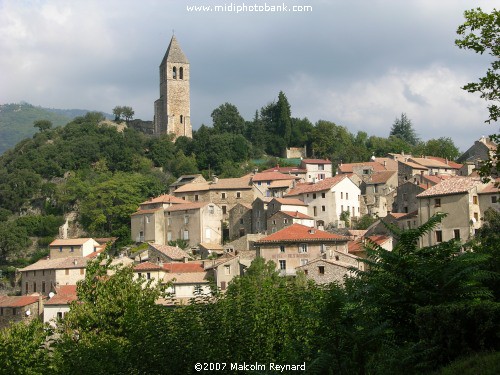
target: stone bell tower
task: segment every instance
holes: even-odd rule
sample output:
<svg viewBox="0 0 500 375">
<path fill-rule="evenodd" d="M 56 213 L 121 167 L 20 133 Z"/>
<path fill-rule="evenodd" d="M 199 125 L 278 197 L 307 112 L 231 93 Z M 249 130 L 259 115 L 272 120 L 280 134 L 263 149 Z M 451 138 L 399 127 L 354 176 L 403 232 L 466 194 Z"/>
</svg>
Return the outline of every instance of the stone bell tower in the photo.
<svg viewBox="0 0 500 375">
<path fill-rule="evenodd" d="M 154 125 L 154 130 L 155 134 L 173 133 L 176 138 L 180 136 L 186 136 L 192 139 L 192 129 L 190 119 L 190 65 L 188 60 L 182 50 L 174 35 L 171 40 L 167 50 L 159 68 L 160 74 L 160 98 L 153 103 L 155 108 Z"/>
</svg>

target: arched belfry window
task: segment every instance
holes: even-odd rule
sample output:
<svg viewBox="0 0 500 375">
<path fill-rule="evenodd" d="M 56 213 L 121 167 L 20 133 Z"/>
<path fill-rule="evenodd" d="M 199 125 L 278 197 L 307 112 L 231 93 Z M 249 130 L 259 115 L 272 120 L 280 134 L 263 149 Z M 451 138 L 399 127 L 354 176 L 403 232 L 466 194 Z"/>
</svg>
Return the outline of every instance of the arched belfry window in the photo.
<svg viewBox="0 0 500 375">
<path fill-rule="evenodd" d="M 182 81 L 183 77 L 183 67 L 180 67 L 179 72 L 179 77 Z"/>
<path fill-rule="evenodd" d="M 177 68 L 175 67 L 173 67 L 173 79 L 177 79 Z"/>
<path fill-rule="evenodd" d="M 180 115 L 180 122 L 182 125 L 183 121 L 183 115 Z"/>
</svg>

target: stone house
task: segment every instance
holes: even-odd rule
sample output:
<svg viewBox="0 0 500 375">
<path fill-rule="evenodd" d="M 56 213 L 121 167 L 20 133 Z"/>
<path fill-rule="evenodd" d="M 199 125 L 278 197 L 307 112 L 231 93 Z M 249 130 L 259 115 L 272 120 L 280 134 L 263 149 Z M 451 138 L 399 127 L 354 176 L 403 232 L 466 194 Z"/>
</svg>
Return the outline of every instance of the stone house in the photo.
<svg viewBox="0 0 500 375">
<path fill-rule="evenodd" d="M 282 167 L 278 165 L 278 166 L 261 171 L 264 173 L 267 172 L 277 172 L 294 177 L 296 181 L 305 182 L 307 173 L 307 170 L 304 168 L 296 166 L 288 167 Z"/>
<path fill-rule="evenodd" d="M 353 173 L 361 177 L 369 175 L 374 173 L 388 170 L 386 165 L 385 167 L 382 161 L 382 163 L 376 161 L 372 161 L 368 162 L 346 163 L 339 164 L 337 170 L 337 174 L 349 174 Z"/>
<path fill-rule="evenodd" d="M 408 181 L 415 183 L 419 183 L 421 175 L 428 174 L 428 168 L 418 163 L 409 161 L 408 159 L 398 160 L 398 187 Z"/>
<path fill-rule="evenodd" d="M 220 179 L 215 176 L 211 182 L 194 182 L 186 184 L 180 187 L 173 192 L 174 196 L 181 198 L 187 201 L 196 203 L 201 202 L 214 203 L 222 208 L 223 219 L 227 221 L 229 214 L 229 210 L 234 207 L 237 203 L 243 203 L 250 204 L 254 201 L 255 194 L 251 181 L 253 175 L 249 174 L 239 178 L 232 178 Z"/>
<path fill-rule="evenodd" d="M 220 244 L 222 240 L 222 224 L 223 216 L 222 209 L 217 204 L 206 202 L 194 202 L 169 207 L 165 211 L 166 220 L 167 242 L 181 239 L 187 241 L 190 247 L 196 247 L 201 243 L 209 243 Z"/>
<path fill-rule="evenodd" d="M 473 142 L 475 143 L 456 160 L 460 163 L 470 162 L 474 163 L 478 161 L 485 161 L 492 157 L 496 151 L 497 145 L 490 138 L 482 136 L 479 140 Z"/>
<path fill-rule="evenodd" d="M 35 295 L 15 296 L 0 296 L 0 330 L 8 326 L 12 323 L 16 323 L 21 321 L 28 322 L 42 316 L 44 307 L 43 298 L 40 294 L 33 294 Z"/>
<path fill-rule="evenodd" d="M 325 179 L 315 183 L 307 183 L 299 184 L 287 194 L 286 198 L 298 198 L 309 206 L 307 214 L 316 220 L 316 227 L 336 226 L 340 220 L 340 216 L 343 211 L 349 212 L 351 218 L 360 217 L 360 189 L 354 182 L 345 175 L 337 175 L 337 176 Z"/>
<path fill-rule="evenodd" d="M 267 226 L 269 233 L 274 233 L 282 229 L 295 223 L 304 225 L 309 227 L 314 228 L 315 224 L 314 218 L 308 215 L 302 213 L 298 211 L 278 211 L 268 218 L 267 222 Z"/>
<path fill-rule="evenodd" d="M 70 311 L 70 304 L 77 299 L 76 285 L 62 285 L 54 289 L 54 294 L 46 301 L 44 306 L 43 321 L 45 323 L 47 323 L 54 327 L 56 326 L 57 321 L 63 319 L 66 313 Z"/>
<path fill-rule="evenodd" d="M 366 212 L 362 212 L 362 214 L 367 214 L 382 217 L 386 216 L 388 211 L 392 211 L 394 199 L 396 194 L 396 189 L 398 185 L 398 176 L 396 171 L 383 171 L 370 174 L 364 182 L 364 189 L 362 189 L 364 204 L 363 206 L 366 207 Z"/>
<path fill-rule="evenodd" d="M 189 183 L 196 183 L 207 182 L 205 178 L 200 174 L 195 174 L 191 175 L 182 175 L 173 183 L 169 185 L 169 192 L 170 194 L 178 188 Z"/>
<path fill-rule="evenodd" d="M 150 243 L 147 250 L 148 252 L 148 256 L 147 260 L 159 263 L 182 262 L 186 262 L 193 258 L 185 251 L 176 246 Z"/>
<path fill-rule="evenodd" d="M 333 175 L 332 168 L 332 164 L 330 160 L 324 159 L 303 159 L 301 162 L 300 167 L 306 170 L 305 182 L 312 182 L 312 183 L 323 180 L 327 178 L 331 178 Z"/>
<path fill-rule="evenodd" d="M 91 238 L 77 238 L 73 239 L 57 239 L 49 244 L 50 258 L 53 259 L 71 257 L 84 257 L 96 252 L 101 249 L 101 245 L 98 242 Z"/>
<path fill-rule="evenodd" d="M 486 209 L 491 208 L 497 211 L 500 211 L 500 192 L 499 188 L 500 180 L 498 177 L 495 181 L 490 182 L 479 191 L 479 206 L 481 207 L 483 214 Z"/>
<path fill-rule="evenodd" d="M 417 195 L 418 203 L 418 208 L 419 224 L 425 223 L 435 214 L 439 212 L 443 212 L 448 214 L 436 228 L 430 233 L 420 239 L 420 246 L 432 246 L 444 241 L 455 239 L 461 241 L 466 241 L 472 237 L 482 224 L 481 218 L 483 210 L 488 207 L 480 207 L 479 202 L 479 194 L 482 190 L 484 186 L 479 179 L 468 177 L 456 177 L 445 180 Z"/>
<path fill-rule="evenodd" d="M 67 258 L 44 259 L 18 270 L 21 274 L 21 279 L 22 293 L 26 295 L 34 293 L 40 293 L 45 296 L 52 292 L 58 287 L 62 285 L 76 285 L 77 281 L 84 279 L 87 263 L 91 259 L 86 257 L 65 257 Z"/>
<path fill-rule="evenodd" d="M 267 217 L 273 216 L 276 212 L 280 211 L 299 212 L 303 214 L 308 214 L 308 207 L 306 203 L 299 199 L 295 198 L 287 198 L 274 198 L 270 200 L 267 206 Z"/>
<path fill-rule="evenodd" d="M 201 259 L 205 259 L 210 258 L 215 259 L 224 255 L 225 251 L 223 246 L 219 244 L 210 244 L 200 243 L 199 246 L 199 252 L 198 252 L 201 258 Z"/>
<path fill-rule="evenodd" d="M 269 197 L 282 196 L 285 191 L 289 190 L 293 186 L 294 182 L 300 178 L 294 176 L 272 171 L 273 172 L 263 172 L 257 173 L 252 176 L 252 185 L 255 193 L 254 196 L 257 197 Z"/>
<path fill-rule="evenodd" d="M 262 233 L 266 233 L 267 229 L 267 213 L 268 205 L 272 198 L 263 198 L 257 197 L 252 203 L 252 208 L 251 212 L 252 218 L 252 229 L 251 233 L 255 234 Z"/>
<path fill-rule="evenodd" d="M 241 275 L 241 267 L 239 257 L 226 253 L 224 256 L 216 260 L 210 261 L 205 261 L 204 266 L 205 270 L 209 271 L 215 282 L 215 284 L 221 291 L 225 291 L 228 285 L 234 277 Z"/>
<path fill-rule="evenodd" d="M 255 243 L 258 249 L 256 254 L 267 261 L 271 260 L 275 262 L 277 270 L 283 275 L 295 275 L 297 267 L 302 266 L 315 259 L 335 251 L 347 253 L 347 249 L 348 237 L 333 234 L 299 224 L 292 224 L 292 225 L 261 239 Z"/>
<path fill-rule="evenodd" d="M 335 282 L 341 285 L 343 284 L 346 277 L 355 276 L 353 269 L 354 265 L 333 259 L 328 259 L 321 257 L 308 262 L 304 265 L 297 267 L 297 271 L 301 271 L 305 273 L 306 278 L 312 280 L 318 284 L 327 284 Z"/>
<path fill-rule="evenodd" d="M 187 203 L 183 199 L 172 196 L 173 195 L 164 194 L 155 198 L 151 198 L 147 201 L 141 203 L 137 212 L 131 215 L 131 237 L 136 243 L 143 242 L 153 242 L 161 244 L 165 244 L 166 236 L 165 229 L 166 227 L 164 210 L 173 205 L 182 204 Z"/>
<path fill-rule="evenodd" d="M 228 225 L 229 229 L 229 236 L 230 242 L 245 235 L 252 232 L 252 205 L 245 203 L 237 203 L 229 212 L 229 221 Z"/>
</svg>

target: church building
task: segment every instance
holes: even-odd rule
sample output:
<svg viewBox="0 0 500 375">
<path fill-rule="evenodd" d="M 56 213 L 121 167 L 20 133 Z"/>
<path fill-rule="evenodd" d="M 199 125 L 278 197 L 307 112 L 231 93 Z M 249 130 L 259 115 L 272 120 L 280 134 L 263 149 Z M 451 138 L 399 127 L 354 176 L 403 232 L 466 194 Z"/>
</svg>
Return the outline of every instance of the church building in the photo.
<svg viewBox="0 0 500 375">
<path fill-rule="evenodd" d="M 174 35 L 171 40 L 167 50 L 159 68 L 160 72 L 160 98 L 154 102 L 155 111 L 154 120 L 154 133 L 158 135 L 168 133 L 172 133 L 177 137 L 184 136 L 192 138 L 192 128 L 190 120 L 190 80 L 189 62 Z"/>
</svg>

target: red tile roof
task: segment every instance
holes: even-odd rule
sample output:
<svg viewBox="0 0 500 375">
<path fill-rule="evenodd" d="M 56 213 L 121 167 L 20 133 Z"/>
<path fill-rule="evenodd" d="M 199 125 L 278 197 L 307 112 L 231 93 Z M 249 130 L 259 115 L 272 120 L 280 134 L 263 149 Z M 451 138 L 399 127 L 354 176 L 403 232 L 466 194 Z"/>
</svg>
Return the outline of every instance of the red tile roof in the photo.
<svg viewBox="0 0 500 375">
<path fill-rule="evenodd" d="M 348 241 L 347 237 L 342 236 L 323 231 L 299 224 L 293 224 L 260 240 L 255 243 L 258 244 L 284 242 L 302 242 L 339 241 Z"/>
<path fill-rule="evenodd" d="M 151 243 L 153 244 L 149 244 L 150 248 L 154 249 L 168 257 L 172 259 L 173 260 L 183 260 L 186 258 L 191 258 L 191 256 L 186 252 L 178 247 L 160 244 Z"/>
<path fill-rule="evenodd" d="M 171 263 L 165 263 L 163 264 L 163 268 L 166 272 L 179 273 L 201 272 L 205 272 L 202 262 L 197 262 L 177 263 L 173 262 Z"/>
<path fill-rule="evenodd" d="M 145 205 L 157 203 L 162 203 L 181 204 L 186 202 L 182 199 L 171 195 L 165 194 L 164 194 L 154 198 L 151 198 L 147 201 L 142 202 L 141 205 Z"/>
<path fill-rule="evenodd" d="M 367 184 L 379 184 L 388 183 L 386 182 L 398 172 L 395 171 L 380 171 L 382 172 L 377 172 L 371 175 L 370 174 L 370 179 L 365 183 Z"/>
<path fill-rule="evenodd" d="M 348 173 L 353 173 L 354 169 L 357 168 L 366 168 L 371 167 L 375 172 L 388 170 L 388 169 L 381 164 L 377 162 L 360 162 L 358 163 L 348 163 L 339 165 L 338 168 L 339 172 L 343 174 Z"/>
<path fill-rule="evenodd" d="M 302 168 L 294 167 L 281 167 L 277 166 L 277 167 L 267 169 L 261 172 L 279 172 L 285 174 L 295 174 L 293 173 L 303 174 L 307 173 L 307 170 Z"/>
<path fill-rule="evenodd" d="M 156 212 L 159 211 L 163 211 L 163 208 L 161 207 L 157 207 L 159 208 L 149 209 L 140 209 L 131 215 L 131 216 L 147 214 L 151 214 Z M 183 203 L 186 203 L 186 201 L 183 201 Z"/>
<path fill-rule="evenodd" d="M 469 177 L 457 177 L 444 180 L 438 184 L 429 188 L 425 191 L 417 195 L 417 198 L 422 198 L 436 196 L 458 194 L 467 192 L 474 187 L 482 185 L 480 179 L 473 178 Z"/>
<path fill-rule="evenodd" d="M 67 257 L 63 258 L 49 259 L 44 259 L 40 260 L 35 263 L 21 269 L 19 271 L 23 272 L 35 270 L 54 269 L 74 269 L 85 268 L 89 259 L 85 257 Z"/>
<path fill-rule="evenodd" d="M 24 296 L 0 296 L 0 307 L 22 307 L 39 301 L 39 296 L 37 295 L 26 295 Z"/>
<path fill-rule="evenodd" d="M 328 190 L 337 184 L 345 178 L 349 178 L 345 175 L 338 175 L 334 177 L 327 178 L 315 183 L 303 183 L 297 184 L 295 188 L 290 190 L 285 196 L 294 196 L 306 193 L 317 192 Z"/>
<path fill-rule="evenodd" d="M 290 175 L 272 171 L 273 172 L 262 172 L 255 174 L 252 178 L 252 182 L 272 181 L 281 180 L 290 180 L 298 177 Z"/>
<path fill-rule="evenodd" d="M 192 210 L 199 209 L 209 204 L 209 202 L 188 202 L 190 203 L 181 204 L 177 204 L 169 207 L 165 209 L 166 212 L 170 212 L 188 210 Z"/>
<path fill-rule="evenodd" d="M 273 200 L 275 200 L 282 205 L 287 205 L 304 206 L 308 206 L 308 205 L 299 199 L 293 198 L 276 198 Z"/>
<path fill-rule="evenodd" d="M 78 299 L 77 296 L 77 285 L 63 285 L 56 289 L 56 294 L 45 303 L 45 305 L 66 305 Z"/>
<path fill-rule="evenodd" d="M 78 245 L 76 246 L 82 245 L 89 241 L 95 241 L 91 238 L 77 238 L 73 239 L 56 239 L 48 245 L 51 246 L 65 246 Z"/>
<path fill-rule="evenodd" d="M 291 211 L 280 211 L 276 213 L 278 213 L 280 212 L 288 216 L 293 218 L 304 219 L 313 219 L 313 217 L 307 215 L 299 212 L 297 211 L 293 212 Z"/>
<path fill-rule="evenodd" d="M 463 165 L 450 160 L 448 160 L 444 158 L 433 156 L 427 156 L 427 158 L 437 160 L 443 163 L 448 165 L 450 168 L 455 169 L 460 169 Z"/>
<path fill-rule="evenodd" d="M 361 252 L 365 250 L 364 247 L 364 240 L 365 238 L 358 240 L 349 242 L 348 247 L 348 252 L 350 253 Z M 380 246 L 390 239 L 390 237 L 382 235 L 375 235 L 367 237 L 370 241 L 374 242 Z"/>
<path fill-rule="evenodd" d="M 133 269 L 134 271 L 138 272 L 152 270 L 160 270 L 163 268 L 158 265 L 148 261 L 145 261 L 147 262 L 140 263 L 134 266 Z"/>
</svg>

